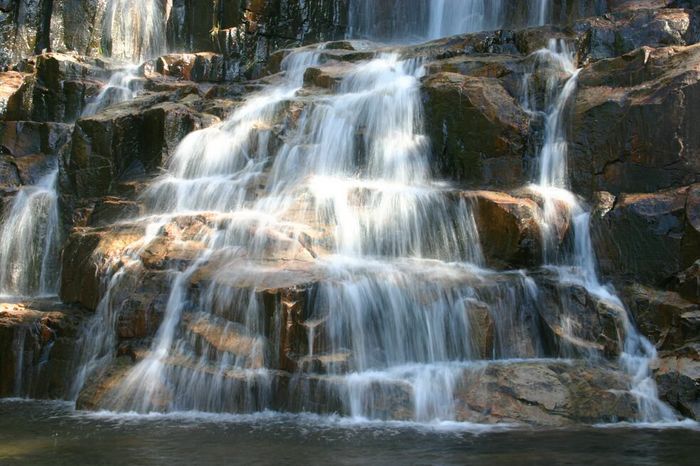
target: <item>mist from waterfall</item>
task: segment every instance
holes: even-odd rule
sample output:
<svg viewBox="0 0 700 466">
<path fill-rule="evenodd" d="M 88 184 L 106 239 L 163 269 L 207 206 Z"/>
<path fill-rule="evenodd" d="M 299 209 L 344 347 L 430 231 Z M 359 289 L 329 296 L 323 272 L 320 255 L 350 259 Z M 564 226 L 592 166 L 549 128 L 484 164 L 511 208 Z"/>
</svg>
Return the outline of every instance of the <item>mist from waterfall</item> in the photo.
<svg viewBox="0 0 700 466">
<path fill-rule="evenodd" d="M 57 185 L 58 170 L 56 169 L 40 179 L 36 184 L 23 186 L 5 209 L 0 230 L 0 296 L 29 297 L 55 296 L 58 291 L 60 276 L 59 258 L 60 252 L 60 225 L 59 221 Z"/>
</svg>

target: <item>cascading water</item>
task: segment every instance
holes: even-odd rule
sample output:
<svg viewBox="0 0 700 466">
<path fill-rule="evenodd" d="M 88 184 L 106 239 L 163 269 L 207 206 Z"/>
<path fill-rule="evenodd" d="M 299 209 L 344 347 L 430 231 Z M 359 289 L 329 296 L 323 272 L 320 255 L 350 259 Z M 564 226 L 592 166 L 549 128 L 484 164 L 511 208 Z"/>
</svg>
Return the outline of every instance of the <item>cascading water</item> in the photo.
<svg viewBox="0 0 700 466">
<path fill-rule="evenodd" d="M 164 265 L 170 283 L 162 322 L 152 341 L 132 357 L 137 361 L 101 400 L 100 407 L 120 411 L 186 410 L 250 412 L 268 409 L 340 412 L 361 419 L 407 419 L 423 422 L 457 420 L 456 392 L 466 380 L 493 365 L 519 364 L 524 360 L 570 356 L 566 350 L 549 348 L 538 324 L 541 291 L 533 278 L 521 271 L 499 273 L 485 269 L 470 198 L 430 178 L 419 88 L 424 67 L 395 53 L 382 53 L 362 63 L 349 65 L 343 77 L 327 93 L 303 89 L 306 69 L 324 64 L 322 45 L 292 51 L 281 64 L 286 75 L 246 99 L 225 123 L 187 135 L 171 158 L 164 174 L 153 181 L 143 196 L 147 216 L 131 220 L 144 234 L 110 262 L 105 294 L 84 334 L 74 395 L 78 395 L 87 378 L 104 370 L 115 357 L 116 330 L 123 304 L 118 297 L 141 279 L 144 253 L 166 235 L 183 235 L 176 242 L 195 251 L 185 262 Z M 560 280 L 581 283 L 591 293 L 622 310 L 619 300 L 598 282 L 588 231 L 588 215 L 566 187 L 566 153 L 565 110 L 577 84 L 572 54 L 555 41 L 549 49 L 536 53 L 533 73 L 545 65 L 553 71 L 546 78 L 545 141 L 541 151 L 539 183 L 532 188 L 543 201 L 546 262 L 560 273 Z M 653 351 L 621 312 L 625 333 L 623 361 L 634 376 L 634 391 L 645 419 L 666 419 L 670 414 L 655 398 L 647 364 Z M 474 16 L 473 23 L 451 18 L 444 2 L 439 2 L 419 34 L 441 34 L 491 27 L 490 16 L 501 17 L 500 3 L 462 2 L 464 17 Z M 575 249 L 570 255 L 554 252 L 554 218 L 563 203 L 574 223 Z M 408 413 L 387 407 L 401 396 L 410 399 Z M 292 337 L 305 340 L 297 354 L 284 353 Z M 359 35 L 371 34 L 372 25 L 363 25 L 354 31 Z M 547 10 L 543 6 L 536 22 L 542 22 Z M 301 323 L 297 329 L 290 321 L 291 314 Z"/>
<path fill-rule="evenodd" d="M 452 419 L 453 384 L 480 353 L 473 343 L 469 311 L 484 300 L 492 304 L 498 343 L 494 355 L 500 359 L 543 356 L 537 329 L 530 324 L 536 298 L 525 277 L 515 275 L 500 287 L 489 281 L 490 272 L 480 270 L 481 252 L 468 201 L 452 199 L 446 187 L 429 180 L 427 165 L 427 142 L 423 132 L 418 88 L 423 68 L 394 54 L 382 55 L 356 68 L 340 83 L 337 93 L 312 99 L 272 160 L 269 155 L 272 125 L 281 107 L 297 96 L 305 68 L 318 62 L 319 50 L 292 53 L 283 64 L 288 74 L 283 83 L 250 98 L 225 124 L 188 135 L 172 158 L 168 173 L 155 182 L 144 197 L 158 221 L 201 214 L 218 217 L 219 228 L 198 238 L 206 246 L 188 269 L 173 272 L 174 279 L 163 323 L 146 358 L 133 368 L 104 406 L 116 410 L 190 409 L 250 411 L 269 408 L 270 394 L 278 382 L 271 355 L 276 353 L 264 337 L 265 315 L 256 287 L 277 274 L 269 254 L 295 261 L 323 279 L 309 292 L 306 325 L 319 332 L 319 355 L 314 356 L 315 339 L 310 338 L 307 358 L 300 357 L 300 368 L 329 360 L 327 388 L 351 416 L 366 418 L 390 418 L 376 407 L 376 386 L 410 385 L 416 420 Z M 329 231 L 329 237 L 307 239 L 313 250 L 328 252 L 314 260 L 298 250 L 298 239 L 319 226 Z M 191 280 L 214 262 L 220 271 L 196 297 L 191 296 Z M 315 397 L 302 370 L 290 383 L 305 401 Z M 96 321 L 114 324 L 115 310 L 108 290 Z M 252 202 L 248 192 L 266 175 L 265 195 Z M 215 341 L 239 341 L 231 346 L 202 342 L 202 335 L 216 331 Z M 91 350 L 90 367 L 106 355 L 102 343 Z M 355 135 L 364 128 L 364 137 L 358 141 Z M 444 383 L 432 384 L 436 376 Z"/>
<path fill-rule="evenodd" d="M 115 72 L 102 90 L 98 94 L 85 108 L 82 113 L 82 117 L 94 115 L 98 113 L 109 106 L 135 98 L 142 89 L 142 80 L 138 75 L 138 71 L 137 67 L 130 67 L 125 70 Z"/>
<path fill-rule="evenodd" d="M 436 39 L 453 35 L 510 27 L 517 23 L 521 26 L 537 26 L 546 24 L 549 18 L 550 0 L 526 0 L 525 5 L 525 14 L 523 18 L 512 18 L 507 15 L 514 10 L 508 8 L 509 2 L 505 0 L 401 0 L 387 1 L 365 0 L 350 0 L 349 11 L 349 36 L 383 40 L 417 40 Z"/>
<path fill-rule="evenodd" d="M 568 184 L 567 156 L 568 152 L 568 141 L 566 119 L 569 103 L 576 90 L 579 72 L 575 64 L 575 55 L 564 41 L 551 39 L 547 48 L 534 53 L 534 68 L 525 74 L 524 106 L 532 112 L 532 76 L 541 67 L 545 69 L 546 83 L 544 109 L 545 131 L 543 144 L 538 157 L 539 168 L 537 182 L 530 187 L 542 199 L 544 215 L 541 223 L 545 255 L 545 263 L 557 269 L 563 281 L 569 281 L 583 285 L 591 294 L 606 302 L 617 311 L 619 319 L 623 322 L 625 341 L 620 361 L 632 377 L 632 392 L 638 400 L 642 420 L 650 422 L 676 420 L 670 409 L 658 400 L 656 386 L 650 375 L 649 364 L 656 356 L 655 348 L 636 329 L 629 317 L 624 305 L 611 287 L 602 285 L 598 277 L 595 254 L 590 235 L 590 214 L 576 196 L 567 190 Z M 557 221 L 561 221 L 562 215 L 570 219 L 574 240 L 573 250 L 569 253 L 556 252 Z"/>
<path fill-rule="evenodd" d="M 82 116 L 91 116 L 112 105 L 134 99 L 142 89 L 142 80 L 139 74 L 139 64 L 166 53 L 166 19 L 171 6 L 171 0 L 145 0 L 136 2 L 131 0 L 110 0 L 105 15 L 103 26 L 103 48 L 111 57 L 129 64 L 125 69 L 114 72 L 102 90 L 83 110 Z"/>
<path fill-rule="evenodd" d="M 141 0 L 137 2 L 130 0 L 109 0 L 104 20 L 103 33 L 103 47 L 107 49 L 112 57 L 131 63 L 139 63 L 162 54 L 166 52 L 166 36 L 165 32 L 168 4 L 167 0 Z"/>
<path fill-rule="evenodd" d="M 35 184 L 23 187 L 15 196 L 4 214 L 0 235 L 0 295 L 18 297 L 56 296 L 60 277 L 59 263 L 60 245 L 60 232 L 58 206 L 58 197 L 56 189 L 58 170 L 54 170 Z"/>
</svg>

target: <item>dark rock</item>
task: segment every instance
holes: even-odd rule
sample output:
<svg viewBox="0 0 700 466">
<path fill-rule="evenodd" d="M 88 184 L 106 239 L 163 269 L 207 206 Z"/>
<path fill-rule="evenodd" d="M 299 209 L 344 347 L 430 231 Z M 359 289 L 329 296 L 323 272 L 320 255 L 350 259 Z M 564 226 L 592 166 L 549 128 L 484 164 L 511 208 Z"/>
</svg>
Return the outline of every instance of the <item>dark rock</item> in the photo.
<svg viewBox="0 0 700 466">
<path fill-rule="evenodd" d="M 158 93 L 139 97 L 129 102 L 111 107 L 96 115 L 80 119 L 75 127 L 68 171 L 73 187 L 73 192 L 79 197 L 94 197 L 109 194 L 122 177 L 134 171 L 135 166 L 143 173 L 154 170 L 162 166 L 167 157 L 171 155 L 179 142 L 190 132 L 213 124 L 217 119 L 210 116 L 203 116 L 185 105 L 166 101 L 171 97 L 166 93 Z"/>
<path fill-rule="evenodd" d="M 538 222 L 542 213 L 537 203 L 530 199 L 517 198 L 507 194 L 494 192 L 480 191 L 466 193 L 467 198 L 471 199 L 474 206 L 474 216 L 485 258 L 490 267 L 518 268 L 532 266 L 541 263 L 542 257 L 542 236 Z"/>
<path fill-rule="evenodd" d="M 529 124 L 529 117 L 497 79 L 466 76 L 453 73 L 440 73 L 424 79 L 422 89 L 427 125 L 427 132 L 431 139 L 433 156 L 437 172 L 441 175 L 469 185 L 484 187 L 513 187 L 521 185 L 525 180 L 522 157 L 527 143 Z"/>
<path fill-rule="evenodd" d="M 635 284 L 623 287 L 621 295 L 634 317 L 640 331 L 660 350 L 675 350 L 696 339 L 700 339 L 700 329 L 696 317 L 700 310 L 700 305 L 682 299 L 677 293 L 650 288 Z"/>
<path fill-rule="evenodd" d="M 58 303 L 38 301 L 37 302 L 0 304 L 0 397 L 13 396 L 60 399 L 68 396 L 75 369 L 73 363 L 76 357 L 75 350 L 81 324 L 86 316 L 81 310 Z"/>
<path fill-rule="evenodd" d="M 698 232 L 689 221 L 689 208 L 693 208 L 695 202 L 689 203 L 690 195 L 699 189 L 695 186 L 686 187 L 649 194 L 627 194 L 620 196 L 613 209 L 592 218 L 592 235 L 600 266 L 603 273 L 609 276 L 624 277 L 630 280 L 652 285 L 664 285 L 673 280 L 676 275 L 692 265 L 700 255 Z"/>
<path fill-rule="evenodd" d="M 695 41 L 693 30 L 693 18 L 690 10 L 678 9 L 639 9 L 620 12 L 602 17 L 589 18 L 577 22 L 574 30 L 585 31 L 583 41 L 583 50 L 584 60 L 596 60 L 615 57 L 628 53 L 643 46 L 655 47 L 692 45 Z"/>
<path fill-rule="evenodd" d="M 697 65 L 700 60 L 700 44 L 696 46 L 655 49 L 644 48 L 619 58 L 597 62 L 581 71 L 579 82 L 580 87 L 576 100 L 571 133 L 573 137 L 570 149 L 570 172 L 574 191 L 588 195 L 595 191 L 604 190 L 616 194 L 623 192 L 648 192 L 695 183 L 700 177 L 700 132 L 696 131 L 695 124 L 699 117 L 695 111 L 700 108 L 700 72 Z"/>
</svg>

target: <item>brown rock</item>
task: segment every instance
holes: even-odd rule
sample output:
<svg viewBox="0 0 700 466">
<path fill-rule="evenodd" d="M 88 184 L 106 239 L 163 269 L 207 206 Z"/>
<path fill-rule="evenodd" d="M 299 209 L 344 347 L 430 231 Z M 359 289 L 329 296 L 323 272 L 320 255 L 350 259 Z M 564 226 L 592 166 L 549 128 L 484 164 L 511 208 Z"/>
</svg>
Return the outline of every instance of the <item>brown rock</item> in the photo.
<svg viewBox="0 0 700 466">
<path fill-rule="evenodd" d="M 578 92 L 575 103 L 570 151 L 570 171 L 575 192 L 587 194 L 603 189 L 617 195 L 622 192 L 648 192 L 695 183 L 700 177 L 700 137 L 694 123 L 700 116 L 695 114 L 700 107 L 700 44 L 687 47 L 673 47 L 657 49 L 644 48 L 621 57 L 598 62 L 584 69 L 580 75 Z"/>
<path fill-rule="evenodd" d="M 8 303 L 0 304 L 0 396 L 17 396 L 37 398 L 65 398 L 68 394 L 74 375 L 75 348 L 81 326 L 85 316 L 81 310 L 58 303 L 47 301 Z"/>
<path fill-rule="evenodd" d="M 437 171 L 442 175 L 471 185 L 495 187 L 513 187 L 521 185 L 524 181 L 522 155 L 525 150 L 530 120 L 527 115 L 498 80 L 491 78 L 480 78 L 450 73 L 440 73 L 424 79 L 422 88 L 428 133 L 430 137 Z"/>
<path fill-rule="evenodd" d="M 472 199 L 474 206 L 474 215 L 483 251 L 488 264 L 492 267 L 503 267 L 512 268 L 532 266 L 541 263 L 542 257 L 541 233 L 538 221 L 541 216 L 541 211 L 539 207 L 533 200 L 514 197 L 504 193 L 481 191 L 464 193 L 466 197 Z"/>
<path fill-rule="evenodd" d="M 700 243 L 698 239 L 698 232 L 689 221 L 694 215 L 688 210 L 695 208 L 694 193 L 698 189 L 694 186 L 656 192 L 651 194 L 626 194 L 619 197 L 613 209 L 592 218 L 592 233 L 601 269 L 605 274 L 619 276 L 650 285 L 663 285 L 695 262 L 700 255 Z"/>
</svg>

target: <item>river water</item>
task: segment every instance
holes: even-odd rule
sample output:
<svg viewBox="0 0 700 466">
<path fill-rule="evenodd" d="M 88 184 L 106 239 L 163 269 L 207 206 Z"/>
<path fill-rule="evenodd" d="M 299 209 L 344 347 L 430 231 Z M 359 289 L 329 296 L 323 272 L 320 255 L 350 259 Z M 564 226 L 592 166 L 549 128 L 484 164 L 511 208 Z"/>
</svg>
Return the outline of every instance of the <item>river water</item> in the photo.
<svg viewBox="0 0 700 466">
<path fill-rule="evenodd" d="M 5 400 L 0 402 L 0 464 L 66 465 L 81 464 L 260 464 L 303 464 L 374 465 L 388 464 L 533 465 L 579 464 L 594 465 L 696 465 L 700 451 L 700 428 L 687 423 L 661 429 L 652 427 L 581 427 L 573 429 L 542 430 L 519 427 L 487 427 L 467 424 L 415 425 L 403 423 L 355 423 L 330 417 L 306 416 L 286 416 L 266 413 L 250 416 L 179 414 L 141 416 L 75 412 L 70 403 Z"/>
</svg>

